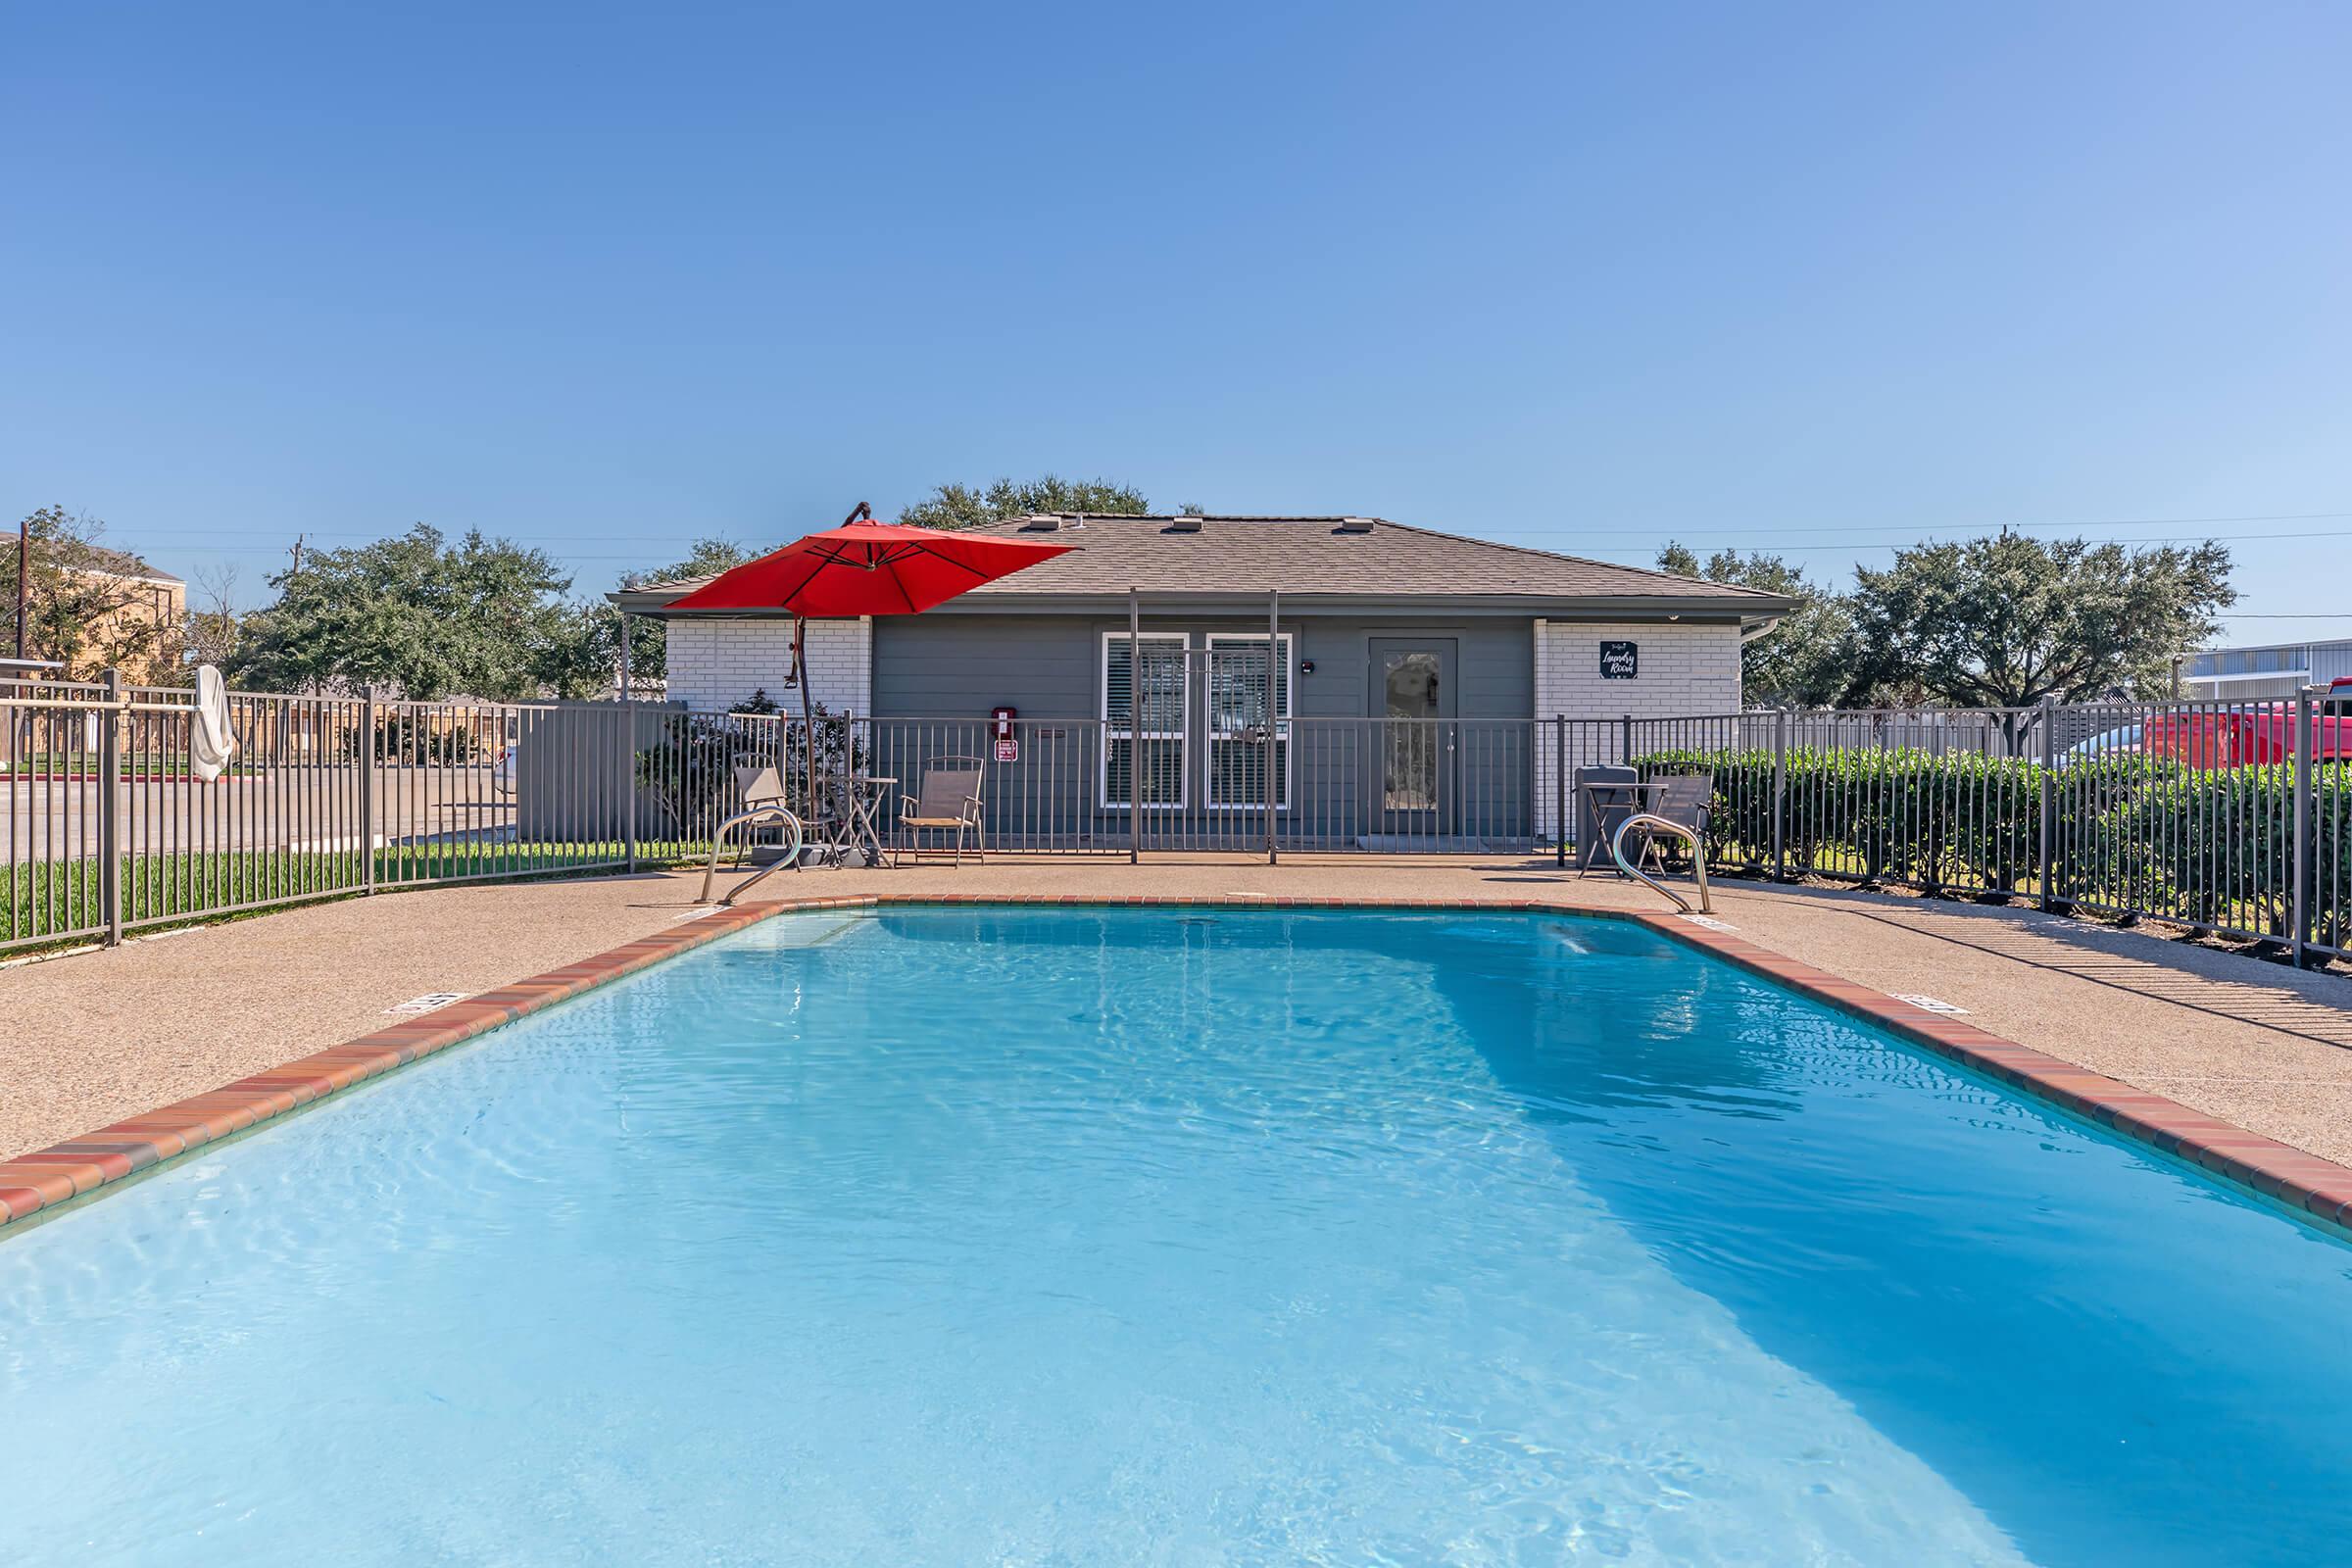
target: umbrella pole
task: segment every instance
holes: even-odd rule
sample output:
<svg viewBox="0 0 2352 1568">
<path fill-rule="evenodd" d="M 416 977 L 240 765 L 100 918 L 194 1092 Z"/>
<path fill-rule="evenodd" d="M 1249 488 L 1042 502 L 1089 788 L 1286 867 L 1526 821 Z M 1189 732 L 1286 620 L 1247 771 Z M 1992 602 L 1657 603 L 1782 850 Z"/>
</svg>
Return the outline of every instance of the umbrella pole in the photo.
<svg viewBox="0 0 2352 1568">
<path fill-rule="evenodd" d="M 812 697 L 805 654 L 806 616 L 796 615 L 793 643 L 794 673 L 800 686 L 804 711 L 806 759 L 806 772 L 808 784 L 807 807 L 812 821 L 818 808 L 817 786 L 817 737 L 814 729 Z"/>
</svg>

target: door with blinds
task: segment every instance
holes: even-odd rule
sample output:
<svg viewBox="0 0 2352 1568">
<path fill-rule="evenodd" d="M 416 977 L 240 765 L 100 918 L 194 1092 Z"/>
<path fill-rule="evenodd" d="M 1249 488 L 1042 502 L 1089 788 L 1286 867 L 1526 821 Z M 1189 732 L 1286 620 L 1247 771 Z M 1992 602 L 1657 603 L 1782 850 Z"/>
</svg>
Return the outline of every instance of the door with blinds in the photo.
<svg viewBox="0 0 2352 1568">
<path fill-rule="evenodd" d="M 1278 812 L 1289 806 L 1291 722 L 1291 635 L 1280 636 L 1270 674 L 1266 637 L 1212 635 L 1206 639 L 1207 700 L 1205 718 L 1207 744 L 1205 793 L 1210 808 L 1262 813 L 1269 802 Z"/>
<path fill-rule="evenodd" d="M 1133 639 L 1124 634 L 1105 633 L 1102 642 L 1103 739 L 1100 805 L 1106 813 L 1140 812 L 1144 835 L 1151 836 L 1152 822 L 1182 814 L 1188 803 L 1190 674 L 1186 636 L 1172 633 L 1148 633 Z"/>
<path fill-rule="evenodd" d="M 1134 640 L 1114 631 L 1103 638 L 1104 754 L 1102 774 L 1102 808 L 1119 821 L 1134 813 L 1138 839 L 1145 848 L 1246 851 L 1262 849 L 1267 841 L 1267 811 L 1287 812 L 1294 784 L 1292 729 L 1292 635 L 1282 634 L 1271 662 L 1266 635 L 1148 633 Z"/>
</svg>

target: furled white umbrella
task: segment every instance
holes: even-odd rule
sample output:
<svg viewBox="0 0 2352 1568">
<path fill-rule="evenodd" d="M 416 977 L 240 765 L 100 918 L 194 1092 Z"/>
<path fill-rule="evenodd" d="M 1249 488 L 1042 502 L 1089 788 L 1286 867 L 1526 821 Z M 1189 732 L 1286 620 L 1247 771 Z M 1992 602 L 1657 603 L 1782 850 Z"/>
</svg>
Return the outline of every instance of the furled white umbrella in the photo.
<svg viewBox="0 0 2352 1568">
<path fill-rule="evenodd" d="M 209 784 L 220 779 L 239 747 L 231 726 L 224 681 L 217 667 L 209 663 L 198 667 L 196 686 L 196 701 L 192 715 L 190 747 L 192 767 L 199 780 Z"/>
</svg>

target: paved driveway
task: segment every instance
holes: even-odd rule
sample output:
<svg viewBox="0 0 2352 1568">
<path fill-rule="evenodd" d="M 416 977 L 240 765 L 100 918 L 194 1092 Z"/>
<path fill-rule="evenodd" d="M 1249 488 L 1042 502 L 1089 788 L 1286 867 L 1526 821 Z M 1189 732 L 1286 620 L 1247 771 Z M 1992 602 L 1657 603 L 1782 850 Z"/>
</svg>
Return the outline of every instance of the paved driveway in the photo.
<svg viewBox="0 0 2352 1568">
<path fill-rule="evenodd" d="M 359 844 L 363 775 L 355 768 L 287 766 L 260 774 L 229 774 L 209 785 L 186 778 L 128 781 L 121 787 L 125 848 L 141 854 L 184 851 L 347 849 Z M 498 789 L 488 767 L 382 767 L 374 771 L 375 838 L 379 844 L 471 838 L 496 841 L 513 837 L 515 819 L 513 796 Z M 91 781 L 19 781 L 0 784 L 0 841 L 12 861 L 74 858 L 98 852 L 101 786 Z"/>
</svg>

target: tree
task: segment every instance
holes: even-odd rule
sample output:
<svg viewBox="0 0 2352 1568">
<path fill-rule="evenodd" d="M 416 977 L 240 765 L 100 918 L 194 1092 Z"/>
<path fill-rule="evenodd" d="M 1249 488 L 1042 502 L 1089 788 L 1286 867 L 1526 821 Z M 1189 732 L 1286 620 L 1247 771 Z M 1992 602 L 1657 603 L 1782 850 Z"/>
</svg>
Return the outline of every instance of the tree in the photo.
<svg viewBox="0 0 2352 1568">
<path fill-rule="evenodd" d="M 544 553 L 469 531 L 452 547 L 437 530 L 419 523 L 405 534 L 351 548 L 316 552 L 300 567 L 270 578 L 278 600 L 253 616 L 229 671 L 247 684 L 272 690 L 347 689 L 371 682 L 409 699 L 433 700 L 459 693 L 503 701 L 539 695 L 552 645 L 568 636 L 573 612 L 559 597 L 570 584 Z"/>
<path fill-rule="evenodd" d="M 157 659 L 157 683 L 185 687 L 194 683 L 197 667 L 208 663 L 224 668 L 231 664 L 244 636 L 244 622 L 235 608 L 237 568 L 226 564 L 198 569 L 188 587 L 184 612 L 178 624 L 166 634 Z"/>
<path fill-rule="evenodd" d="M 2032 538 L 2004 531 L 1994 537 L 1904 549 L 1886 570 L 1858 569 L 1852 615 L 1859 658 L 1856 694 L 1908 700 L 1914 695 L 1964 706 L 2023 708 L 2049 696 L 2062 701 L 2096 700 L 2117 691 L 2150 697 L 2164 695 L 2172 654 L 2196 645 L 2217 630 L 2216 612 L 2233 602 L 2228 548 L 2218 543 L 2131 551 L 2119 544 Z"/>
<path fill-rule="evenodd" d="M 598 698 L 616 682 L 619 613 L 610 605 L 589 599 L 563 604 L 547 620 L 544 639 L 535 650 L 530 666 L 531 678 L 545 695 L 567 701 Z"/>
<path fill-rule="evenodd" d="M 27 614 L 27 657 L 59 660 L 68 678 L 91 679 L 111 664 L 134 670 L 133 679 L 153 672 L 171 629 L 152 605 L 153 586 L 136 580 L 145 564 L 99 544 L 106 524 L 86 513 L 71 514 L 54 505 L 39 509 L 24 519 L 29 561 L 24 586 Z M 0 550 L 0 614 L 14 615 L 18 590 L 17 543 L 11 538 Z"/>
<path fill-rule="evenodd" d="M 1691 550 L 1671 542 L 1657 556 L 1658 568 L 1684 576 L 1769 592 L 1799 600 L 1800 608 L 1783 618 L 1771 632 L 1746 642 L 1741 649 L 1743 694 L 1750 703 L 1774 706 L 1828 707 L 1843 699 L 1851 682 L 1853 660 L 1851 608 L 1845 597 L 1807 579 L 1803 571 L 1776 556 L 1720 549 L 1702 564 Z"/>
<path fill-rule="evenodd" d="M 624 573 L 620 585 L 625 591 L 662 582 L 714 575 L 758 558 L 767 551 L 751 549 L 733 540 L 711 537 L 695 540 L 684 559 L 660 567 Z M 662 619 L 641 615 L 628 617 L 631 683 L 666 678 L 666 627 Z M 618 617 L 608 617 L 598 629 L 607 678 L 617 673 Z"/>
<path fill-rule="evenodd" d="M 929 496 L 906 509 L 899 519 L 908 525 L 947 529 L 966 528 L 1038 513 L 1083 513 L 1096 514 L 1148 514 L 1152 507 L 1141 491 L 1100 478 L 1090 481 L 1071 481 L 1050 474 L 1023 484 L 1002 477 L 982 489 L 956 484 L 942 484 Z"/>
</svg>

